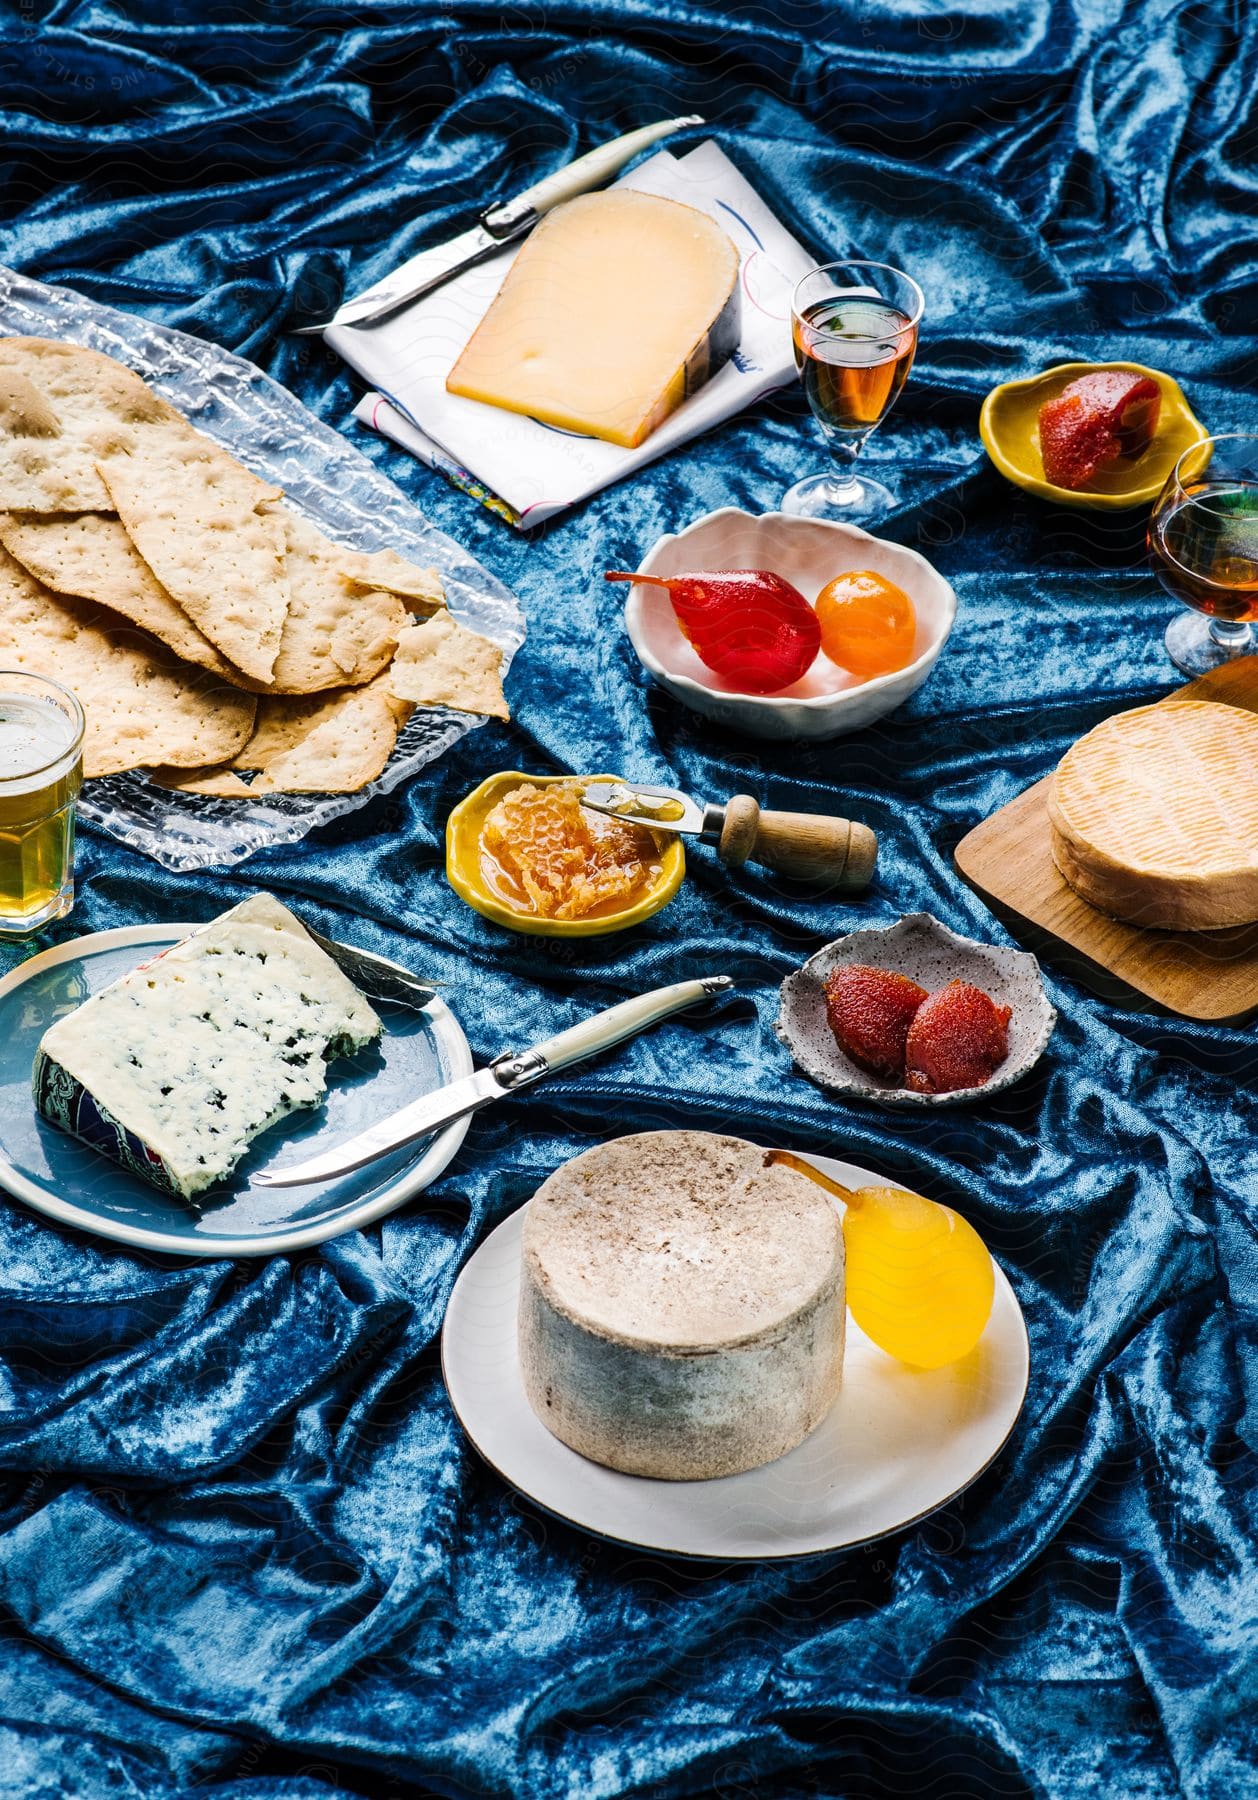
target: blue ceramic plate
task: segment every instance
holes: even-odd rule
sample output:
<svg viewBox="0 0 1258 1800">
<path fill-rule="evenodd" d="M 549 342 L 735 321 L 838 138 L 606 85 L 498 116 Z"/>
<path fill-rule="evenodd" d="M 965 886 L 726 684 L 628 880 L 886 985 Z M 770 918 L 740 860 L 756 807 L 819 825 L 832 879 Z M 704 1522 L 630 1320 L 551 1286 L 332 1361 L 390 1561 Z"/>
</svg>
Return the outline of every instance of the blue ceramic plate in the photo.
<svg viewBox="0 0 1258 1800">
<path fill-rule="evenodd" d="M 264 1256 L 299 1249 L 369 1223 L 401 1205 L 435 1179 L 453 1157 L 468 1129 L 468 1119 L 334 1181 L 286 1190 L 255 1186 L 253 1175 L 331 1147 L 426 1093 L 473 1071 L 471 1052 L 458 1022 L 439 998 L 419 1011 L 370 995 L 386 1027 L 379 1044 L 333 1065 L 326 1103 L 316 1111 L 297 1113 L 262 1135 L 227 1185 L 207 1193 L 195 1207 L 151 1187 L 38 1117 L 31 1097 L 31 1070 L 37 1044 L 49 1025 L 142 961 L 191 933 L 192 924 L 122 928 L 89 935 L 38 954 L 0 981 L 0 1182 L 11 1194 L 60 1222 L 135 1247 L 193 1256 Z"/>
</svg>

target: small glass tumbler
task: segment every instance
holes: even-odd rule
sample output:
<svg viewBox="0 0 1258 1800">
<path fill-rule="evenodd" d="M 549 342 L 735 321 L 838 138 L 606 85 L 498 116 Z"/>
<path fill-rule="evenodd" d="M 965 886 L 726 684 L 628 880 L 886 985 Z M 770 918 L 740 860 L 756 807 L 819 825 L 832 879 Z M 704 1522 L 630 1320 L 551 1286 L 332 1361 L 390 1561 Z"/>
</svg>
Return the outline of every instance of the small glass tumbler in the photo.
<svg viewBox="0 0 1258 1800">
<path fill-rule="evenodd" d="M 75 695 L 55 682 L 20 671 L 0 670 L 0 939 L 21 939 L 69 912 L 73 904 L 75 814 L 82 777 L 84 714 Z"/>
<path fill-rule="evenodd" d="M 834 470 L 806 478 L 787 490 L 780 509 L 799 516 L 865 524 L 891 510 L 896 502 L 886 486 L 857 474 L 854 466 L 867 440 L 898 399 L 913 362 L 924 305 L 923 292 L 911 278 L 888 264 L 844 260 L 816 267 L 797 284 L 792 300 L 792 329 L 795 361 L 810 409 L 820 426 L 835 464 Z"/>
</svg>

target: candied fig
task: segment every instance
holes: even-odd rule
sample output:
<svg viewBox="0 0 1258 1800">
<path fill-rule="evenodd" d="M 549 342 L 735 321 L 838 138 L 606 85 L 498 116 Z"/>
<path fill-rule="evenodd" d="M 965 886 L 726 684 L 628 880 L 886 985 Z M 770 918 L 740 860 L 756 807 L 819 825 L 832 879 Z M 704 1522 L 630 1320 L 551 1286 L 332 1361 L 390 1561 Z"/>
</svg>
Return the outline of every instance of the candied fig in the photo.
<svg viewBox="0 0 1258 1800">
<path fill-rule="evenodd" d="M 945 1093 L 983 1085 L 1008 1056 L 1007 1028 L 1012 1009 L 996 1005 L 982 989 L 956 978 L 922 1002 L 909 1025 L 905 1048 L 906 1086 L 920 1093 Z"/>
<path fill-rule="evenodd" d="M 906 1041 L 912 1020 L 927 998 L 926 990 L 903 974 L 865 965 L 849 965 L 834 970 L 824 981 L 828 1021 L 839 1047 L 857 1066 L 890 1079 L 904 1078 Z"/>
</svg>

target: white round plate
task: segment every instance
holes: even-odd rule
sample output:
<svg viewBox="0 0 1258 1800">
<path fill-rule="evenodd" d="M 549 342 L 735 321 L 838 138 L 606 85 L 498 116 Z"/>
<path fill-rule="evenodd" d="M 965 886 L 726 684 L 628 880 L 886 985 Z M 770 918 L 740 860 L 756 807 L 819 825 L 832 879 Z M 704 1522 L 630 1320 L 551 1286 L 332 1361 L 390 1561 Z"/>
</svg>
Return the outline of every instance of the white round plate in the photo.
<svg viewBox="0 0 1258 1800">
<path fill-rule="evenodd" d="M 980 1475 L 1006 1443 L 1021 1410 L 1029 1380 L 1029 1346 L 1023 1317 L 1008 1280 L 997 1265 L 993 1312 L 978 1347 L 959 1363 L 930 1372 L 911 1370 L 875 1348 L 849 1316 L 842 1389 L 836 1405 L 813 1434 L 789 1454 L 758 1470 L 710 1481 L 671 1482 L 622 1474 L 587 1460 L 552 1436 L 532 1411 L 521 1383 L 516 1336 L 521 1237 L 524 1207 L 493 1231 L 465 1265 L 450 1297 L 442 1337 L 443 1373 L 456 1415 L 478 1452 L 501 1476 L 548 1511 L 601 1536 L 653 1550 L 721 1560 L 786 1558 L 818 1554 L 861 1544 L 910 1525 L 953 1499 Z M 814 1155 L 808 1159 L 844 1186 L 885 1185 L 885 1176 L 833 1159 Z"/>
<path fill-rule="evenodd" d="M 323 1107 L 294 1114 L 262 1135 L 229 1180 L 192 1205 L 151 1186 L 37 1116 L 30 1091 L 35 1048 L 48 1026 L 152 954 L 189 935 L 193 924 L 124 927 L 80 937 L 34 956 L 0 980 L 0 1187 L 61 1223 L 131 1246 L 186 1256 L 268 1256 L 313 1245 L 389 1214 L 437 1177 L 458 1150 L 468 1127 L 468 1119 L 335 1180 L 287 1189 L 255 1185 L 253 1175 L 331 1147 L 441 1085 L 472 1072 L 472 1055 L 461 1027 L 439 998 L 420 1011 L 372 997 L 386 1029 L 380 1043 L 335 1064 Z"/>
</svg>

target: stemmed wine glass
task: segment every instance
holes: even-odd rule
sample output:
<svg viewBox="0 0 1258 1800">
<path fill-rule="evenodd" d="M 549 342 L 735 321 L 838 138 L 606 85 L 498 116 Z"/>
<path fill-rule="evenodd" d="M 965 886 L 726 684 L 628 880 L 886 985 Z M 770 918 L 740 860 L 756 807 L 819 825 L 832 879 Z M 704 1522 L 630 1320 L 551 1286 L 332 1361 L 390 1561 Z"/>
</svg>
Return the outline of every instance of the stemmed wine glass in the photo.
<svg viewBox="0 0 1258 1800">
<path fill-rule="evenodd" d="M 895 404 L 913 362 L 924 305 L 923 292 L 909 276 L 885 263 L 839 261 L 816 267 L 797 284 L 792 300 L 792 327 L 796 366 L 810 407 L 822 430 L 836 468 L 798 482 L 782 497 L 781 510 L 806 517 L 866 524 L 893 508 L 894 498 L 884 485 L 857 474 L 854 465 L 869 436 Z"/>
<path fill-rule="evenodd" d="M 1258 435 L 1232 433 L 1205 438 L 1181 454 L 1156 503 L 1148 526 L 1148 545 L 1154 568 L 1167 592 L 1192 611 L 1174 619 L 1164 638 L 1171 658 L 1184 673 L 1198 676 L 1236 657 L 1258 651 L 1253 622 L 1258 620 Z"/>
</svg>

